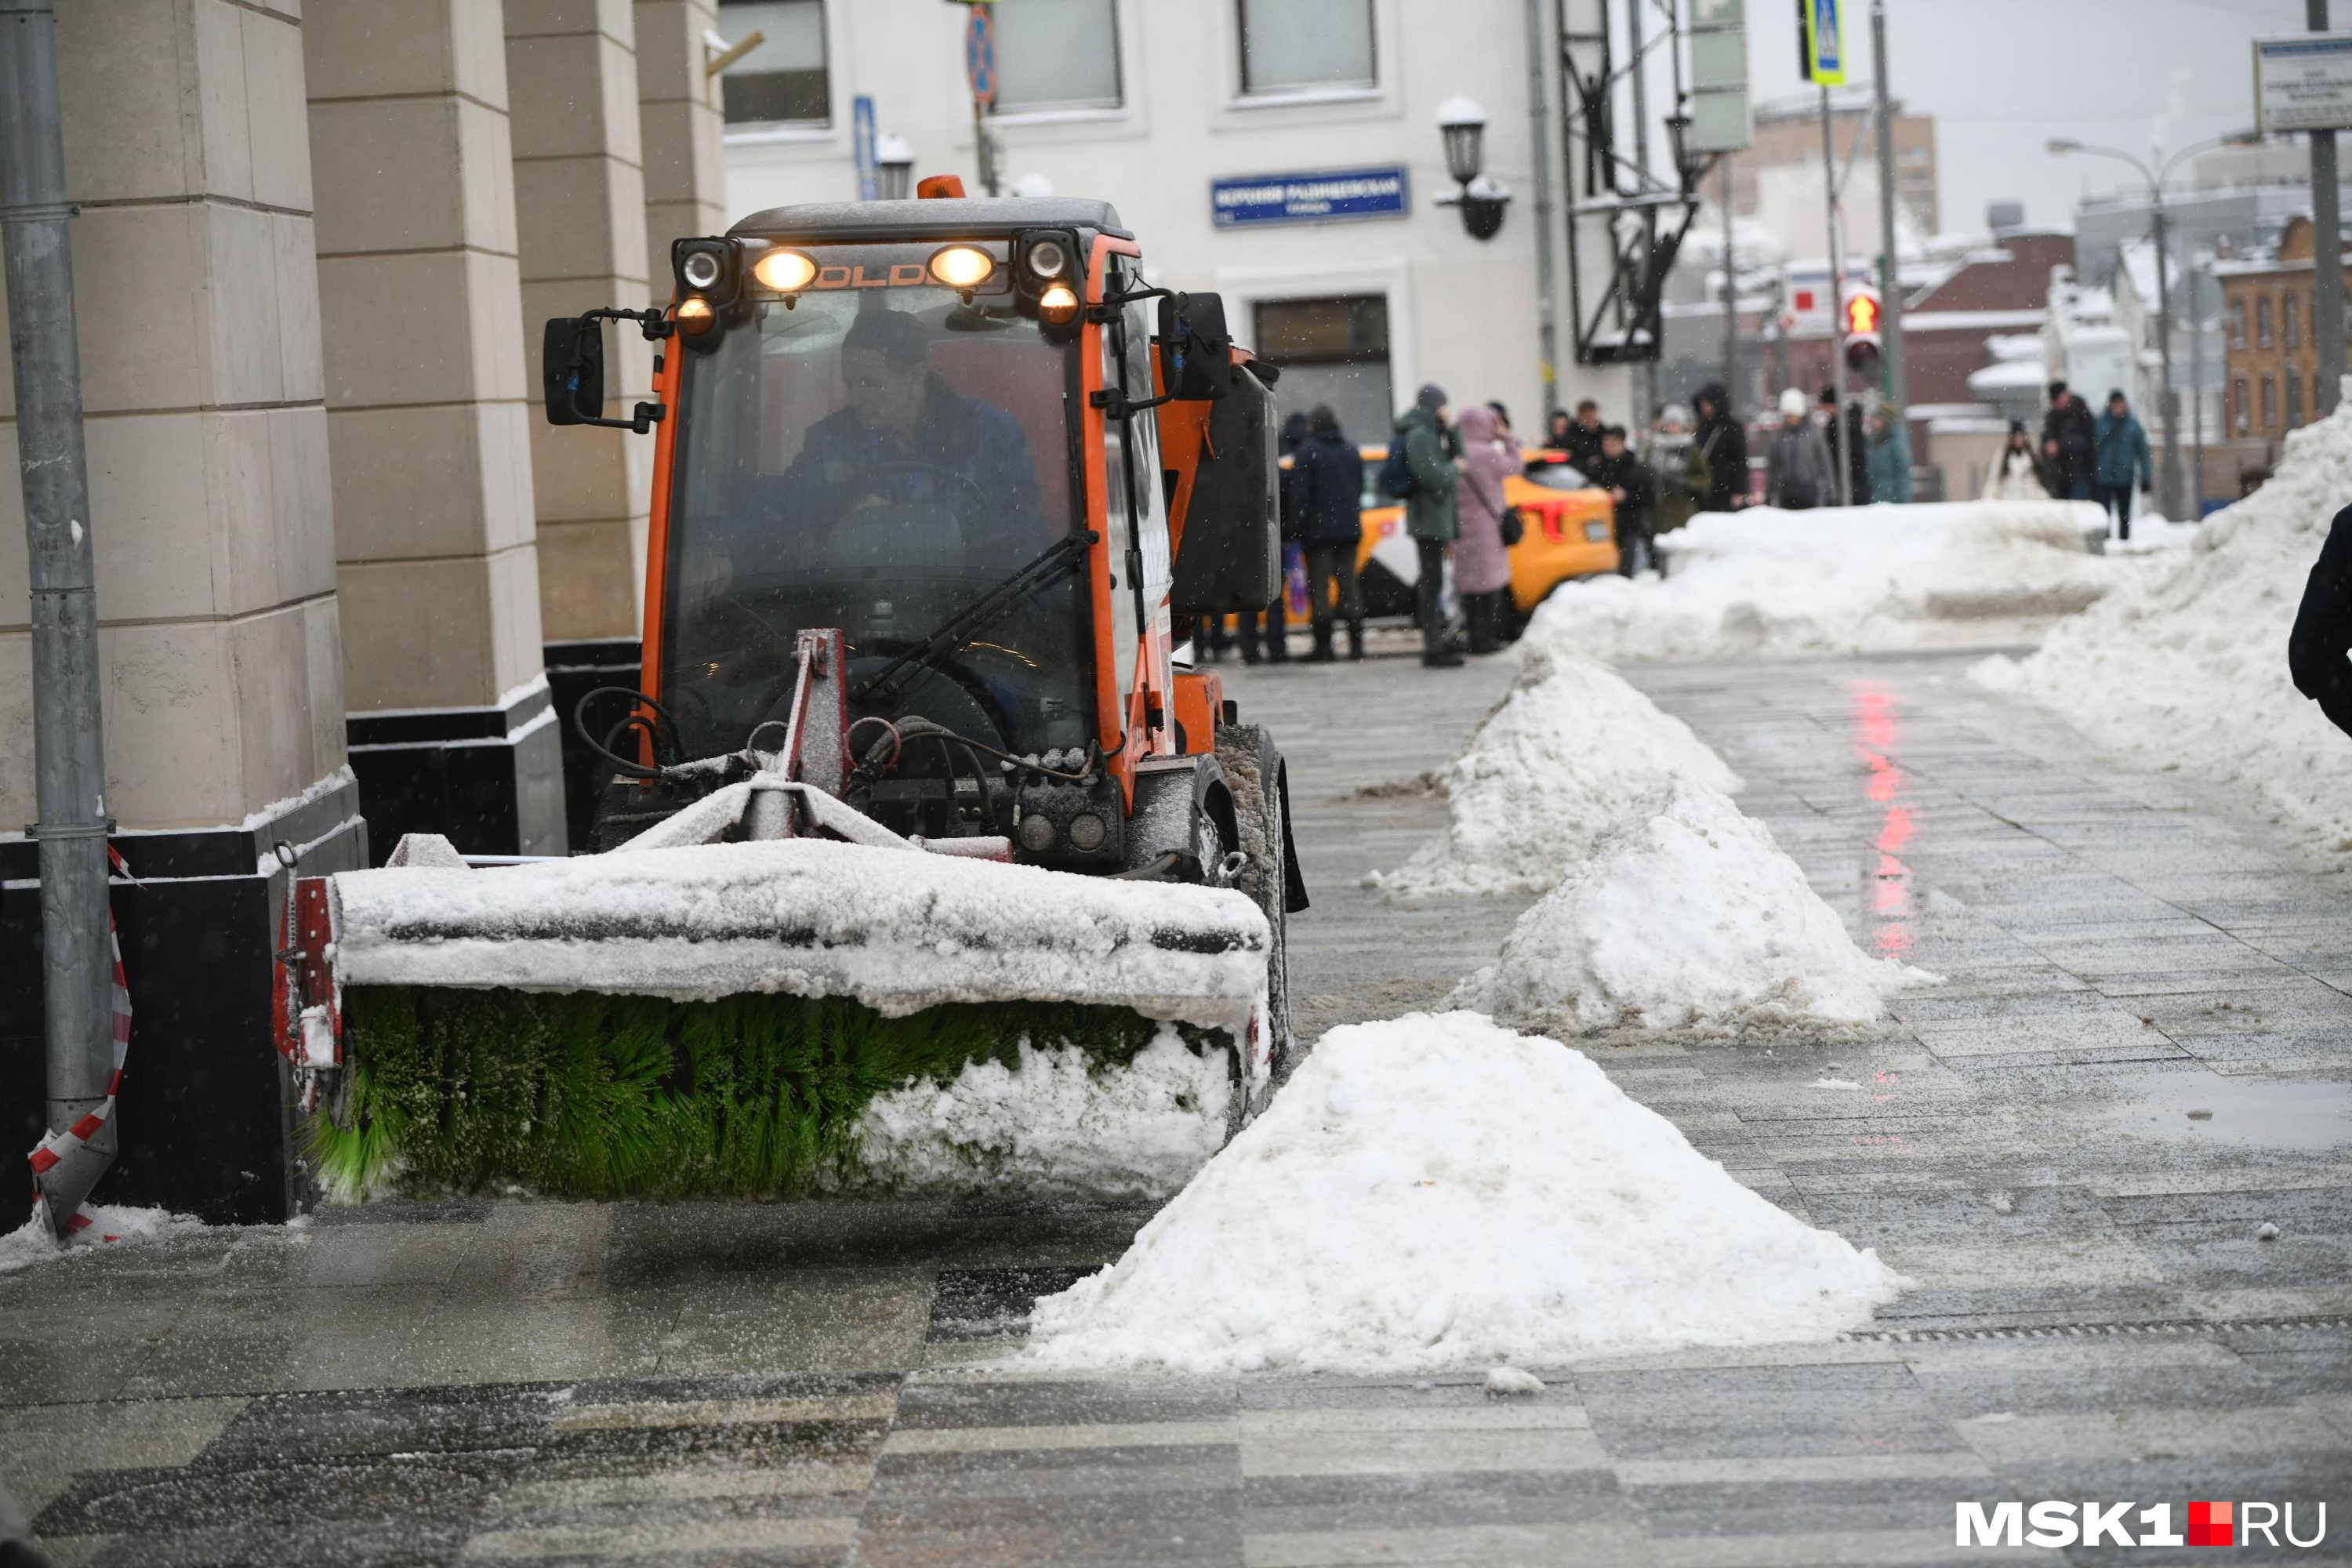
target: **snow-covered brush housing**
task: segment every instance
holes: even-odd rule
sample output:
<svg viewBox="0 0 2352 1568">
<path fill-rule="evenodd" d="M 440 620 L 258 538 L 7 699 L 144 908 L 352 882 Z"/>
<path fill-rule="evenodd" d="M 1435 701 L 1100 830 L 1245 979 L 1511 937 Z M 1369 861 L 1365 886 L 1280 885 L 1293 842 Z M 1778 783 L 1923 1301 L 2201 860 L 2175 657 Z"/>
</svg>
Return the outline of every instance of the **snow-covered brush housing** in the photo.
<svg viewBox="0 0 2352 1568">
<path fill-rule="evenodd" d="M 1696 1152 L 1671 1123 L 1625 1095 L 1585 1056 L 1553 1040 L 1517 1035 L 1475 1013 L 1452 1013 L 1336 1028 L 1324 1037 L 1269 1109 L 1143 1229 L 1118 1263 L 1037 1304 L 1026 1361 L 1047 1367 L 1150 1367 L 1197 1374 L 1276 1368 L 1373 1373 L 1552 1364 L 1597 1352 L 1827 1339 L 1864 1323 L 1903 1284 L 1875 1256 L 1788 1215 Z"/>
<path fill-rule="evenodd" d="M 2051 619 L 2082 610 L 2134 571 L 2132 563 L 2089 554 L 2084 538 L 2104 531 L 2104 513 L 2088 502 L 1943 503 L 1785 512 L 1770 509 L 1700 515 L 1658 542 L 1669 567 L 1663 581 L 1600 578 L 1556 592 L 1537 613 L 1528 637 L 1541 646 L 1571 648 L 1618 664 L 1653 658 L 1703 658 L 1982 644 L 2037 634 Z"/>
<path fill-rule="evenodd" d="M 1552 888 L 1627 811 L 1682 779 L 1729 793 L 1741 787 L 1738 776 L 1680 721 L 1664 713 L 1612 670 L 1564 647 L 1531 650 L 1512 689 L 1441 775 L 1448 795 L 1449 826 L 1394 872 L 1374 873 L 1370 881 L 1395 901 L 1459 894 L 1543 893 Z"/>
<path fill-rule="evenodd" d="M 197 1218 L 158 1208 L 86 1204 L 77 1212 L 87 1222 L 61 1242 L 49 1234 L 46 1222 L 37 1216 L 15 1231 L 0 1236 L 0 1276 L 42 1263 L 73 1259 L 111 1247 L 199 1235 L 206 1228 Z"/>
<path fill-rule="evenodd" d="M 1664 1030 L 1699 1036 L 1797 1031 L 1814 1037 L 1866 1031 L 1885 1016 L 1885 997 L 1906 984 L 1935 977 L 1863 953 L 1767 828 L 1713 789 L 1683 784 L 1651 812 L 1632 816 L 1551 892 L 1521 916 L 1496 963 L 1465 984 L 1452 1000 L 1514 1023 L 1586 1034 L 1622 1029 Z"/>
<path fill-rule="evenodd" d="M 2102 743 L 2232 790 L 2330 858 L 2352 852 L 2352 785 L 2346 783 L 2346 739 L 2292 686 L 2285 645 L 2306 579 L 2335 513 L 2352 500 L 2352 402 L 2324 421 L 2288 434 L 2282 460 L 2263 489 L 2208 520 L 2185 553 L 2165 556 L 2156 570 L 2054 629 L 2039 652 L 2022 661 L 1990 659 L 1972 671 L 1984 684 L 2038 697 Z"/>
</svg>

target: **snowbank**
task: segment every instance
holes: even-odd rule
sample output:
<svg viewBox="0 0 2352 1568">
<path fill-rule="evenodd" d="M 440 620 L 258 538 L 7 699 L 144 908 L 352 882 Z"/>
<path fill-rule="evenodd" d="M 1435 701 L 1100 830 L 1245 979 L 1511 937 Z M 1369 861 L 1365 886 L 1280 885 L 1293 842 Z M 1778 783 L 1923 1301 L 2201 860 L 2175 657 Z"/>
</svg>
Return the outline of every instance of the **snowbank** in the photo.
<svg viewBox="0 0 2352 1568">
<path fill-rule="evenodd" d="M 1701 515 L 1658 542 L 1670 568 L 1663 580 L 1604 577 L 1577 584 L 1552 595 L 1536 614 L 1528 637 L 1544 647 L 1567 647 L 1614 663 L 1668 658 L 1716 658 L 1980 644 L 2034 635 L 2052 618 L 2082 610 L 2130 572 L 2129 563 L 2088 554 L 2084 536 L 2104 529 L 2104 514 L 2089 502 L 1942 503 L 1783 512 L 1770 508 Z"/>
<path fill-rule="evenodd" d="M 2346 739 L 2292 686 L 2285 645 L 2307 575 L 2336 511 L 2352 500 L 2352 402 L 2326 420 L 2288 435 L 2278 468 L 2260 490 L 2208 520 L 2187 552 L 2053 630 L 2038 653 L 2022 661 L 1990 659 L 1971 672 L 1986 685 L 2029 694 L 2050 704 L 2100 743 L 2242 793 L 2263 814 L 2330 856 L 2352 851 L 2352 786 L 2346 784 Z"/>
<path fill-rule="evenodd" d="M 1673 1124 L 1625 1096 L 1584 1056 L 1552 1040 L 1517 1035 L 1474 1013 L 1452 1013 L 1334 1028 L 1269 1108 L 1141 1231 L 1118 1263 L 1037 1304 L 1026 1360 L 1050 1367 L 1160 1367 L 1195 1374 L 1271 1368 L 1385 1373 L 1552 1363 L 1595 1352 L 1824 1339 L 1864 1323 L 1902 1284 L 1873 1254 L 1801 1223 L 1696 1152 Z"/>
<path fill-rule="evenodd" d="M 1446 832 L 1416 850 L 1402 868 L 1367 879 L 1393 900 L 1459 894 L 1541 893 L 1549 890 L 1621 818 L 1681 779 L 1727 793 L 1740 788 L 1738 777 L 1679 720 L 1670 717 L 1607 667 L 1563 647 L 1530 650 L 1513 687 L 1442 775 L 1450 808 Z"/>
<path fill-rule="evenodd" d="M 1459 988 L 1452 1002 L 1514 1022 L 1585 1033 L 1632 1027 L 1718 1037 L 1764 1028 L 1851 1033 L 1870 1027 L 1885 1014 L 1884 998 L 1911 981 L 1934 977 L 1862 952 L 1769 830 L 1713 789 L 1686 784 L 1676 786 L 1657 810 L 1629 818 L 1552 891 L 1520 917 L 1498 960 Z"/>
<path fill-rule="evenodd" d="M 0 1275 L 42 1263 L 79 1257 L 108 1246 L 121 1246 L 198 1233 L 206 1228 L 199 1219 L 162 1209 L 85 1204 L 79 1213 L 91 1223 L 59 1245 L 36 1219 L 0 1237 Z"/>
<path fill-rule="evenodd" d="M 1122 1070 L 1090 1074 L 1085 1053 L 1068 1047 L 1040 1050 L 1022 1041 L 1017 1071 L 994 1059 L 971 1062 L 946 1087 L 922 1081 L 877 1097 L 866 1107 L 857 1125 L 856 1171 L 849 1184 L 900 1191 L 1008 1191 L 1072 1193 L 1110 1197 L 1164 1197 L 1179 1190 L 1224 1142 L 1233 1093 L 1227 1053 L 1190 1051 L 1172 1027 L 1163 1026 L 1158 1037 Z"/>
<path fill-rule="evenodd" d="M 1015 865 L 810 839 L 709 845 L 588 857 L 488 870 L 391 867 L 335 876 L 337 976 L 348 984 L 491 986 L 657 995 L 687 1000 L 753 993 L 853 997 L 893 1017 L 947 1003 L 1033 1000 L 1114 1005 L 1210 1026 L 1245 1030 L 1265 989 L 1270 928 L 1252 899 L 1234 889 L 1105 879 Z"/>
</svg>

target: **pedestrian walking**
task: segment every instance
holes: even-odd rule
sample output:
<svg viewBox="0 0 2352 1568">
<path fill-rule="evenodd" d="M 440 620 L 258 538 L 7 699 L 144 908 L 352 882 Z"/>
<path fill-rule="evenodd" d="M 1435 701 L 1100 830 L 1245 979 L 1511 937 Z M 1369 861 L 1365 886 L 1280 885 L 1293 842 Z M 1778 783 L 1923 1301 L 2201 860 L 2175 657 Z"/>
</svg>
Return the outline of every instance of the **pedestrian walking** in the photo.
<svg viewBox="0 0 2352 1568">
<path fill-rule="evenodd" d="M 1624 428 L 1612 426 L 1604 428 L 1601 455 L 1590 475 L 1595 486 L 1610 492 L 1614 507 L 1620 574 L 1629 578 L 1654 565 L 1654 513 L 1657 500 L 1657 482 L 1654 472 L 1629 450 Z"/>
<path fill-rule="evenodd" d="M 1600 457 L 1602 427 L 1599 407 L 1595 401 L 1588 398 L 1578 403 L 1575 418 L 1557 445 L 1569 453 L 1570 464 L 1589 476 L 1591 466 Z"/>
<path fill-rule="evenodd" d="M 1780 425 L 1767 444 L 1765 504 L 1787 510 L 1805 510 L 1833 503 L 1838 488 L 1834 461 L 1819 426 L 1809 417 L 1809 403 L 1800 388 L 1786 388 L 1780 398 Z"/>
<path fill-rule="evenodd" d="M 1309 413 L 1307 438 L 1294 456 L 1294 471 L 1302 475 L 1303 540 L 1313 646 L 1310 659 L 1327 663 L 1334 660 L 1334 610 L 1347 621 L 1350 660 L 1363 658 L 1364 619 L 1358 571 L 1364 470 L 1359 448 L 1346 437 L 1330 405 L 1319 405 Z"/>
<path fill-rule="evenodd" d="M 1640 455 L 1655 480 L 1656 499 L 1652 514 L 1651 539 L 1683 526 L 1696 512 L 1706 476 L 1697 457 L 1690 411 L 1681 404 L 1664 405 L 1646 447 Z"/>
<path fill-rule="evenodd" d="M 2110 392 L 2105 411 L 2097 417 L 2094 437 L 2095 497 L 2115 520 L 2118 541 L 2129 541 L 2135 485 L 2141 492 L 2152 489 L 2153 474 L 2150 449 L 2144 427 L 2130 410 L 2125 393 L 2119 388 Z"/>
<path fill-rule="evenodd" d="M 1412 489 L 1405 499 L 1405 526 L 1417 549 L 1416 612 L 1423 636 L 1423 664 L 1435 668 L 1459 667 L 1463 656 L 1445 643 L 1443 606 L 1444 575 L 1447 548 L 1456 536 L 1457 444 L 1446 417 L 1446 394 L 1433 383 L 1419 389 L 1414 405 L 1400 417 L 1391 439 L 1402 450 Z"/>
<path fill-rule="evenodd" d="M 2288 651 L 2291 677 L 2299 692 L 2318 703 L 2323 713 L 2340 729 L 2352 735 L 2352 506 L 2336 513 L 2311 573 L 2289 638 Z"/>
<path fill-rule="evenodd" d="M 1873 413 L 1868 457 L 1869 492 L 1874 504 L 1906 504 L 1912 499 L 1911 453 L 1903 423 L 1895 419 L 1888 409 L 1881 408 Z"/>
<path fill-rule="evenodd" d="M 1219 613 L 1194 617 L 1191 638 L 1196 664 L 1213 664 L 1221 661 L 1223 655 L 1232 645 L 1232 637 L 1225 624 L 1225 617 Z"/>
<path fill-rule="evenodd" d="M 1745 430 L 1732 411 L 1727 390 L 1721 384 L 1711 384 L 1699 390 L 1695 400 L 1697 418 L 1689 472 L 1700 496 L 1700 510 L 1707 511 L 1731 511 L 1747 504 L 1748 493 L 1748 455 Z"/>
<path fill-rule="evenodd" d="M 2088 409 L 2062 379 L 2050 383 L 2050 403 L 2042 431 L 2044 480 L 2053 500 L 2093 500 L 2095 434 Z"/>
<path fill-rule="evenodd" d="M 2022 421 L 2011 421 L 2007 443 L 1986 477 L 1979 499 L 2001 500 L 2039 500 L 2051 499 L 2043 459 L 2036 450 L 2032 438 Z"/>
<path fill-rule="evenodd" d="M 1273 600 L 1261 614 L 1244 613 L 1238 616 L 1238 638 L 1244 664 L 1286 661 L 1286 604 L 1289 552 L 1301 537 L 1300 478 L 1295 458 L 1308 432 L 1308 415 L 1296 411 L 1286 418 L 1278 437 L 1278 456 L 1292 459 L 1290 466 L 1280 470 L 1277 493 L 1280 533 L 1286 567 Z"/>
<path fill-rule="evenodd" d="M 1554 407 L 1549 414 L 1545 427 L 1544 445 L 1549 447 L 1565 449 L 1569 444 L 1570 433 L 1574 422 L 1572 416 L 1566 409 Z"/>
<path fill-rule="evenodd" d="M 1492 654 L 1502 646 L 1510 571 L 1503 522 L 1509 509 L 1504 479 L 1521 472 L 1525 463 L 1518 446 L 1490 405 L 1466 409 L 1461 417 L 1462 473 L 1456 491 L 1457 538 L 1454 552 L 1454 585 L 1463 608 L 1472 655 Z"/>
<path fill-rule="evenodd" d="M 1836 428 L 1839 393 L 1834 385 L 1822 388 L 1820 397 L 1824 440 L 1835 457 L 1842 455 L 1845 463 L 1852 505 L 1868 505 L 1872 500 L 1867 436 L 1859 400 L 1848 403 L 1844 410 L 1845 426 L 1842 447 Z"/>
<path fill-rule="evenodd" d="M 1511 435 L 1512 426 L 1507 407 L 1502 401 L 1489 399 L 1486 405 L 1486 408 L 1493 412 L 1497 421 L 1501 433 L 1507 437 Z"/>
</svg>

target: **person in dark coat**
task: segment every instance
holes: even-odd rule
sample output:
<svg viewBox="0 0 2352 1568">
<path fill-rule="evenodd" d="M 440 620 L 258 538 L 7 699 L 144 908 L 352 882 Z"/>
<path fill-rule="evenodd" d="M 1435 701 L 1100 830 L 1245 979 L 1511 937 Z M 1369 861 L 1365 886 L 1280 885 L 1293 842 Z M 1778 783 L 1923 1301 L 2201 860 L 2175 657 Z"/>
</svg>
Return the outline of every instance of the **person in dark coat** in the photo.
<svg viewBox="0 0 2352 1568">
<path fill-rule="evenodd" d="M 1405 526 L 1417 552 L 1416 616 L 1423 636 L 1423 664 L 1432 668 L 1454 668 L 1464 664 L 1463 655 L 1445 638 L 1443 603 L 1446 555 L 1458 532 L 1454 494 L 1459 474 L 1460 446 L 1447 416 L 1447 399 L 1444 389 L 1431 383 L 1419 389 L 1413 405 L 1401 417 L 1391 436 L 1391 447 L 1402 447 L 1414 487 L 1405 500 Z"/>
<path fill-rule="evenodd" d="M 2318 704 L 2323 713 L 2340 729 L 2352 735 L 2352 665 L 2347 658 L 2352 651 L 2352 506 L 2336 513 L 2309 577 L 2288 641 L 2289 669 L 2297 690 Z"/>
<path fill-rule="evenodd" d="M 1238 618 L 1238 639 L 1245 665 L 1286 660 L 1286 571 L 1274 598 L 1262 615 L 1243 613 Z M 1286 562 L 1288 548 L 1298 541 L 1302 525 L 1301 480 L 1294 456 L 1307 437 L 1308 415 L 1296 411 L 1285 419 L 1278 439 L 1278 455 L 1294 458 L 1291 467 L 1281 470 L 1278 489 L 1280 532 Z"/>
<path fill-rule="evenodd" d="M 1579 402 L 1575 418 L 1559 445 L 1569 453 L 1571 465 L 1590 476 L 1591 465 L 1599 460 L 1602 440 L 1602 428 L 1598 404 L 1590 398 Z"/>
<path fill-rule="evenodd" d="M 2066 383 L 2060 379 L 2050 384 L 2050 405 L 2045 417 L 2042 434 L 2043 466 L 2054 500 L 2094 500 L 2095 432 L 2091 415 L 2080 397 L 2071 393 Z"/>
<path fill-rule="evenodd" d="M 2116 388 L 2110 395 L 2106 410 L 2099 416 L 2095 423 L 2094 476 L 2096 498 L 2116 520 L 2118 540 L 2129 541 L 2135 487 L 2142 492 L 2152 489 L 2153 474 L 2150 448 L 2144 427 L 2131 412 L 2124 391 Z"/>
<path fill-rule="evenodd" d="M 1846 405 L 1843 443 L 1841 447 L 1836 424 L 1838 417 L 1838 392 L 1835 386 L 1823 386 L 1820 395 L 1822 433 L 1833 457 L 1844 458 L 1852 506 L 1870 505 L 1872 498 L 1868 454 L 1869 443 L 1859 399 Z"/>
<path fill-rule="evenodd" d="M 1601 456 L 1586 475 L 1596 488 L 1609 490 L 1613 503 L 1621 575 L 1630 577 L 1654 563 L 1653 524 L 1657 498 L 1656 475 L 1628 450 L 1626 433 L 1621 426 L 1605 427 Z"/>
<path fill-rule="evenodd" d="M 1747 504 L 1748 493 L 1748 454 L 1745 430 L 1731 412 L 1727 392 L 1719 383 L 1702 387 L 1694 400 L 1698 419 L 1693 437 L 1694 470 L 1699 461 L 1706 464 L 1707 479 L 1699 500 L 1699 510 L 1706 511 L 1730 511 Z"/>
<path fill-rule="evenodd" d="M 1572 416 L 1565 408 L 1552 408 L 1546 422 L 1543 446 L 1563 449 L 1567 447 L 1574 422 Z"/>
<path fill-rule="evenodd" d="M 1293 473 L 1301 478 L 1302 533 L 1314 646 L 1311 659 L 1321 663 L 1333 660 L 1333 619 L 1335 590 L 1338 613 L 1347 620 L 1350 660 L 1363 658 L 1364 619 L 1358 570 L 1365 467 L 1358 448 L 1342 432 L 1333 409 L 1322 404 L 1309 413 L 1307 438 L 1294 455 Z"/>
</svg>

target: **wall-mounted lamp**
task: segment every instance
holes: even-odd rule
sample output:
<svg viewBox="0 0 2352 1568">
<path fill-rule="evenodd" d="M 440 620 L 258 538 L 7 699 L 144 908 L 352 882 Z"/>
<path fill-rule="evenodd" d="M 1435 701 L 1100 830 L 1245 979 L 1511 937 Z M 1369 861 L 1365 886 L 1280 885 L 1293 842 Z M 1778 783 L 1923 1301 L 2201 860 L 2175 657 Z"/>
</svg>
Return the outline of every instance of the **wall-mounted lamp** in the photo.
<svg viewBox="0 0 2352 1568">
<path fill-rule="evenodd" d="M 1457 182 L 1458 191 L 1436 197 L 1437 205 L 1460 206 L 1466 233 L 1480 240 L 1491 239 L 1500 230 L 1510 195 L 1506 186 L 1482 173 L 1483 136 L 1486 121 L 1483 109 L 1474 100 L 1458 95 L 1441 103 L 1436 113 L 1449 174 Z"/>
</svg>

